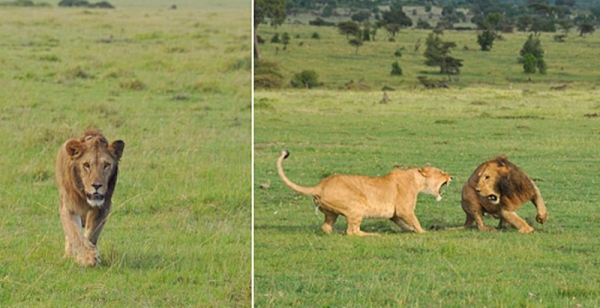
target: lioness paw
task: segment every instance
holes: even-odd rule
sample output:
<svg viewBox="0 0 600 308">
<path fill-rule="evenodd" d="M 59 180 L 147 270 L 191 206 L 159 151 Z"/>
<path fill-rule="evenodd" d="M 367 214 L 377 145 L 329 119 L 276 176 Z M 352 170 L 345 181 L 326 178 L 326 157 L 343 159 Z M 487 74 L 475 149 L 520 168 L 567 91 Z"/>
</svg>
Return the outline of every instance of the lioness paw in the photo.
<svg viewBox="0 0 600 308">
<path fill-rule="evenodd" d="M 536 221 L 541 224 L 543 224 L 547 221 L 549 214 L 548 216 L 548 212 L 546 212 L 542 214 L 538 214 L 536 217 Z"/>
</svg>

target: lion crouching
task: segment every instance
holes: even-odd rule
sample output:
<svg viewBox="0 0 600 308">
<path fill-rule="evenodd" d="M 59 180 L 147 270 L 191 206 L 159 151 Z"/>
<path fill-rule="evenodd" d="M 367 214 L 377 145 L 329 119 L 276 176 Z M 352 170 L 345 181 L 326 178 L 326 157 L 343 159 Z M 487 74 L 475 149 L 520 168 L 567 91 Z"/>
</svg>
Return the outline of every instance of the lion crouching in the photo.
<svg viewBox="0 0 600 308">
<path fill-rule="evenodd" d="M 480 165 L 473 173 L 463 187 L 461 205 L 466 214 L 465 228 L 470 227 L 474 221 L 480 230 L 490 231 L 495 229 L 485 225 L 483 221 L 483 214 L 487 213 L 500 218 L 500 228 L 507 222 L 517 228 L 520 233 L 532 233 L 534 229 L 514 212 L 520 208 L 522 204 L 530 200 L 537 208 L 536 220 L 542 224 L 548 220 L 548 213 L 540 192 L 538 188 L 525 172 L 512 163 L 504 156 L 499 156 Z"/>
<path fill-rule="evenodd" d="M 61 221 L 65 235 L 65 252 L 67 256 L 74 257 L 79 264 L 87 266 L 93 266 L 100 263 L 99 253 L 96 245 L 111 208 L 111 199 L 117 182 L 118 164 L 124 149 L 124 141 L 118 140 L 109 144 L 106 138 L 97 130 L 87 129 L 82 136 L 67 140 L 58 151 L 56 163 L 56 178 L 60 199 L 59 211 Z M 85 227 L 85 234 L 81 231 Z"/>
<path fill-rule="evenodd" d="M 404 230 L 419 233 L 424 232 L 414 212 L 417 200 L 417 195 L 422 192 L 435 196 L 437 200 L 441 200 L 441 188 L 452 181 L 452 176 L 437 168 L 428 167 L 405 170 L 394 170 L 384 176 L 378 177 L 372 177 L 356 175 L 333 175 L 324 179 L 314 187 L 305 187 L 295 184 L 289 180 L 283 172 L 282 161 L 289 156 L 289 151 L 283 150 L 277 162 L 278 172 L 285 184 L 297 192 L 313 196 L 315 204 L 325 216 L 325 221 L 321 229 L 326 233 L 331 233 L 335 222 L 339 215 L 345 216 L 347 220 L 347 235 L 373 235 L 360 230 L 360 225 L 363 218 L 385 218 L 391 220 Z"/>
</svg>

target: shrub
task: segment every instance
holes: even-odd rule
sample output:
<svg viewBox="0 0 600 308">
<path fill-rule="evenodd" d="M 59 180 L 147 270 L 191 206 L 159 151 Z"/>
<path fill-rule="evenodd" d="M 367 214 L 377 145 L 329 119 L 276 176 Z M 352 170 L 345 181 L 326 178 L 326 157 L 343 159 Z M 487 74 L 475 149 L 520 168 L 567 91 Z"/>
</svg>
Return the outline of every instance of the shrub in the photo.
<svg viewBox="0 0 600 308">
<path fill-rule="evenodd" d="M 276 63 L 260 60 L 255 62 L 254 67 L 254 87 L 266 89 L 277 88 L 281 87 L 283 80 L 283 75 L 279 71 L 279 67 Z"/>
<path fill-rule="evenodd" d="M 319 86 L 318 78 L 318 74 L 313 70 L 303 70 L 303 71 L 294 75 L 294 77 L 291 82 L 291 85 L 296 88 L 311 88 Z"/>
<path fill-rule="evenodd" d="M 314 32 L 311 36 L 312 39 L 320 39 L 320 36 L 318 32 Z"/>
<path fill-rule="evenodd" d="M 527 40 L 521 49 L 520 54 L 523 58 L 523 67 L 525 73 L 535 73 L 536 69 L 540 74 L 545 74 L 547 69 L 547 65 L 543 58 L 544 58 L 544 51 L 541 46 L 541 43 L 539 39 L 539 35 L 530 34 Z"/>
<path fill-rule="evenodd" d="M 537 62 L 536 64 L 537 60 L 536 57 L 532 54 L 530 53 L 526 53 L 523 59 L 523 66 L 524 72 L 529 74 L 533 74 L 536 72 Z"/>
<path fill-rule="evenodd" d="M 309 25 L 318 26 L 335 26 L 335 23 L 333 22 L 328 22 L 323 19 L 319 17 L 312 21 L 309 21 Z"/>
<path fill-rule="evenodd" d="M 398 62 L 397 61 L 393 63 L 392 64 L 392 69 L 390 74 L 393 76 L 397 76 L 402 75 L 402 68 L 400 67 Z"/>
<path fill-rule="evenodd" d="M 490 51 L 493 45 L 493 43 L 497 36 L 493 30 L 485 29 L 482 33 L 477 36 L 477 41 L 480 46 L 482 51 Z"/>
<path fill-rule="evenodd" d="M 281 40 L 278 33 L 275 33 L 271 39 L 270 42 L 273 43 L 281 43 Z"/>
<path fill-rule="evenodd" d="M 400 49 L 398 49 L 394 52 L 394 56 L 398 57 L 402 57 L 402 53 Z"/>
</svg>

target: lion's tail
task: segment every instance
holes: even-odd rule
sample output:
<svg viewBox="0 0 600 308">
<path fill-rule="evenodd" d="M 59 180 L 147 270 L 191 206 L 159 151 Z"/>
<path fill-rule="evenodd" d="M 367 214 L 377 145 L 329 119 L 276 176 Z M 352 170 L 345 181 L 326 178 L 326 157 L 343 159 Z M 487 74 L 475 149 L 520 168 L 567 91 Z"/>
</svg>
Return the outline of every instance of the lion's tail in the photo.
<svg viewBox="0 0 600 308">
<path fill-rule="evenodd" d="M 290 180 L 287 177 L 284 173 L 282 165 L 283 160 L 287 158 L 290 154 L 287 150 L 283 149 L 281 155 L 277 162 L 278 174 L 285 184 L 297 192 L 308 195 L 314 195 L 314 188 L 312 187 L 306 187 L 298 185 L 294 183 Z"/>
</svg>

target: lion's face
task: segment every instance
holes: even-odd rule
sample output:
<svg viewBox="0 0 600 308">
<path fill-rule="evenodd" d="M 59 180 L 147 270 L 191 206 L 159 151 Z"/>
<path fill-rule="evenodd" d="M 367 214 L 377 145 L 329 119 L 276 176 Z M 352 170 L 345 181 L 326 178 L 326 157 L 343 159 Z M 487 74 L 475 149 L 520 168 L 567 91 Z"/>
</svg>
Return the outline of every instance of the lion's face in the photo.
<svg viewBox="0 0 600 308">
<path fill-rule="evenodd" d="M 501 189 L 499 189 L 501 182 L 505 180 L 509 170 L 505 165 L 500 165 L 496 162 L 487 162 L 482 168 L 479 173 L 479 179 L 475 188 L 478 194 L 493 204 L 496 205 L 500 203 L 500 199 L 502 195 Z"/>
<path fill-rule="evenodd" d="M 66 145 L 67 151 L 72 160 L 72 164 L 77 175 L 81 182 L 88 204 L 93 207 L 99 207 L 103 205 L 105 200 L 106 194 L 110 188 L 110 185 L 114 185 L 114 177 L 118 168 L 118 162 L 123 152 L 124 146 L 124 142 L 120 140 L 115 141 L 109 145 L 104 138 L 93 138 L 82 142 L 75 140 L 71 141 Z"/>
<path fill-rule="evenodd" d="M 444 185 L 448 185 L 452 180 L 452 176 L 440 169 L 433 167 L 425 167 L 419 169 L 419 172 L 425 177 L 426 181 L 426 187 L 425 192 L 434 196 L 435 196 L 437 201 L 440 201 L 442 198 L 441 194 L 441 190 Z"/>
</svg>

